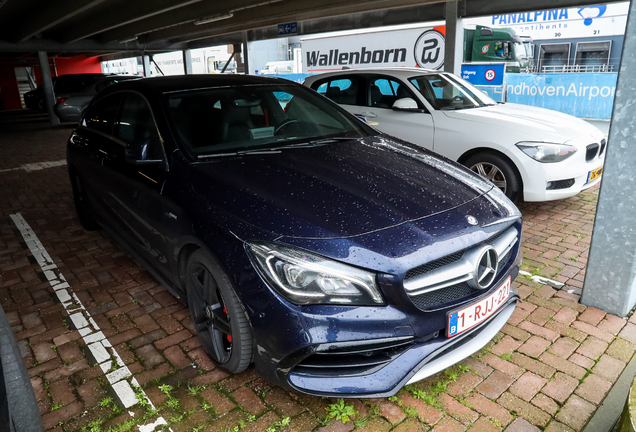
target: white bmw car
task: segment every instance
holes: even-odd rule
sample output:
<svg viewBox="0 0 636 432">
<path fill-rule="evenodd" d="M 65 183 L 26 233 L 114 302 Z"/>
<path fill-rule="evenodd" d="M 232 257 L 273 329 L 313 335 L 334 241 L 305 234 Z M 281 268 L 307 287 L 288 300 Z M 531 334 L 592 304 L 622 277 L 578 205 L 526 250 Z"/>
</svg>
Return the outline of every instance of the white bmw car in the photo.
<svg viewBox="0 0 636 432">
<path fill-rule="evenodd" d="M 425 147 L 462 164 L 485 177 L 500 188 L 511 200 L 544 201 L 568 198 L 598 183 L 602 175 L 606 144 L 603 134 L 599 129 L 582 120 L 569 115 L 546 109 L 509 103 L 498 103 L 481 91 L 453 74 L 413 68 L 347 70 L 311 76 L 305 80 L 305 85 L 328 97 L 352 113 L 361 116 L 380 131 Z"/>
</svg>

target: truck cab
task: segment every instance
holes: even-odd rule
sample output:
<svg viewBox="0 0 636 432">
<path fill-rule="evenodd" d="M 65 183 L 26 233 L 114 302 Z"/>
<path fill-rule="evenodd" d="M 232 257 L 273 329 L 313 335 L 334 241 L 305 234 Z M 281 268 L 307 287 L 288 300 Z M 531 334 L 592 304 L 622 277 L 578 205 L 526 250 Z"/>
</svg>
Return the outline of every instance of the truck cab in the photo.
<svg viewBox="0 0 636 432">
<path fill-rule="evenodd" d="M 520 38 L 513 29 L 505 28 L 493 28 L 477 25 L 475 30 L 466 29 L 464 37 L 464 61 L 469 63 L 488 62 L 503 62 L 507 63 L 506 72 L 517 72 L 526 71 L 531 67 L 532 55 L 528 51 L 529 37 Z"/>
</svg>

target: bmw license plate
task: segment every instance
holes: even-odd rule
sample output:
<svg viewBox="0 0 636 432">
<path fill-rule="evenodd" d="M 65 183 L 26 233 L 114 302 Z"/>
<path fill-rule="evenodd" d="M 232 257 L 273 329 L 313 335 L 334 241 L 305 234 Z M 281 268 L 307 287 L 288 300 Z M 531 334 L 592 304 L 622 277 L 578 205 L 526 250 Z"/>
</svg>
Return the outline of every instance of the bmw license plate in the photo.
<svg viewBox="0 0 636 432">
<path fill-rule="evenodd" d="M 509 276 L 497 290 L 487 297 L 462 309 L 448 313 L 448 319 L 447 336 L 450 337 L 460 334 L 484 321 L 494 314 L 509 298 L 511 293 L 511 277 Z"/>
<path fill-rule="evenodd" d="M 604 166 L 601 167 L 595 170 L 590 171 L 588 174 L 588 178 L 587 182 L 590 182 L 598 178 L 602 175 Z"/>
</svg>

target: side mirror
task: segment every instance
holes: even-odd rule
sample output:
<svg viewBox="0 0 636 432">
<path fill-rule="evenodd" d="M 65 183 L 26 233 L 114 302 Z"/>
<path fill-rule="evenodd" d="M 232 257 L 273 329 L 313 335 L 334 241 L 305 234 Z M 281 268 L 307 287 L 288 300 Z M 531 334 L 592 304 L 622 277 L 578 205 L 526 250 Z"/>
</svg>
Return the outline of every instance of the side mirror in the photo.
<svg viewBox="0 0 636 432">
<path fill-rule="evenodd" d="M 395 101 L 392 107 L 392 109 L 396 111 L 415 112 L 421 113 L 426 111 L 418 107 L 417 102 L 411 98 L 403 98 Z"/>
<path fill-rule="evenodd" d="M 354 114 L 354 116 L 355 116 L 359 119 L 365 123 L 369 124 L 367 119 L 364 115 L 360 114 Z"/>
<path fill-rule="evenodd" d="M 130 144 L 125 148 L 124 153 L 125 160 L 129 163 L 137 165 L 148 164 L 161 164 L 164 162 L 163 159 L 148 159 L 149 146 L 149 142 L 142 142 L 140 143 L 136 143 Z"/>
</svg>

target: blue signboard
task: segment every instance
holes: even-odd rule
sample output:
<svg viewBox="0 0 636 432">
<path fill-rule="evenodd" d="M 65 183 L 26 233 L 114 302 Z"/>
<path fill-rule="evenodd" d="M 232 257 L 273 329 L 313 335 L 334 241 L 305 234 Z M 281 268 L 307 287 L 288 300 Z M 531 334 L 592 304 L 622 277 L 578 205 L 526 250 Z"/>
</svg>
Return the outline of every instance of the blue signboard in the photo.
<svg viewBox="0 0 636 432">
<path fill-rule="evenodd" d="M 507 98 L 509 102 L 546 108 L 569 114 L 580 118 L 597 119 L 609 119 L 611 116 L 617 81 L 617 73 L 581 73 L 559 74 L 521 74 L 511 73 L 506 75 Z"/>
<path fill-rule="evenodd" d="M 279 24 L 278 27 L 278 35 L 280 36 L 297 34 L 298 32 L 297 22 L 293 22 L 291 23 Z"/>
<path fill-rule="evenodd" d="M 492 63 L 490 64 L 463 64 L 461 67 L 461 77 L 474 85 L 483 86 L 502 86 L 504 81 L 505 63 Z"/>
</svg>

